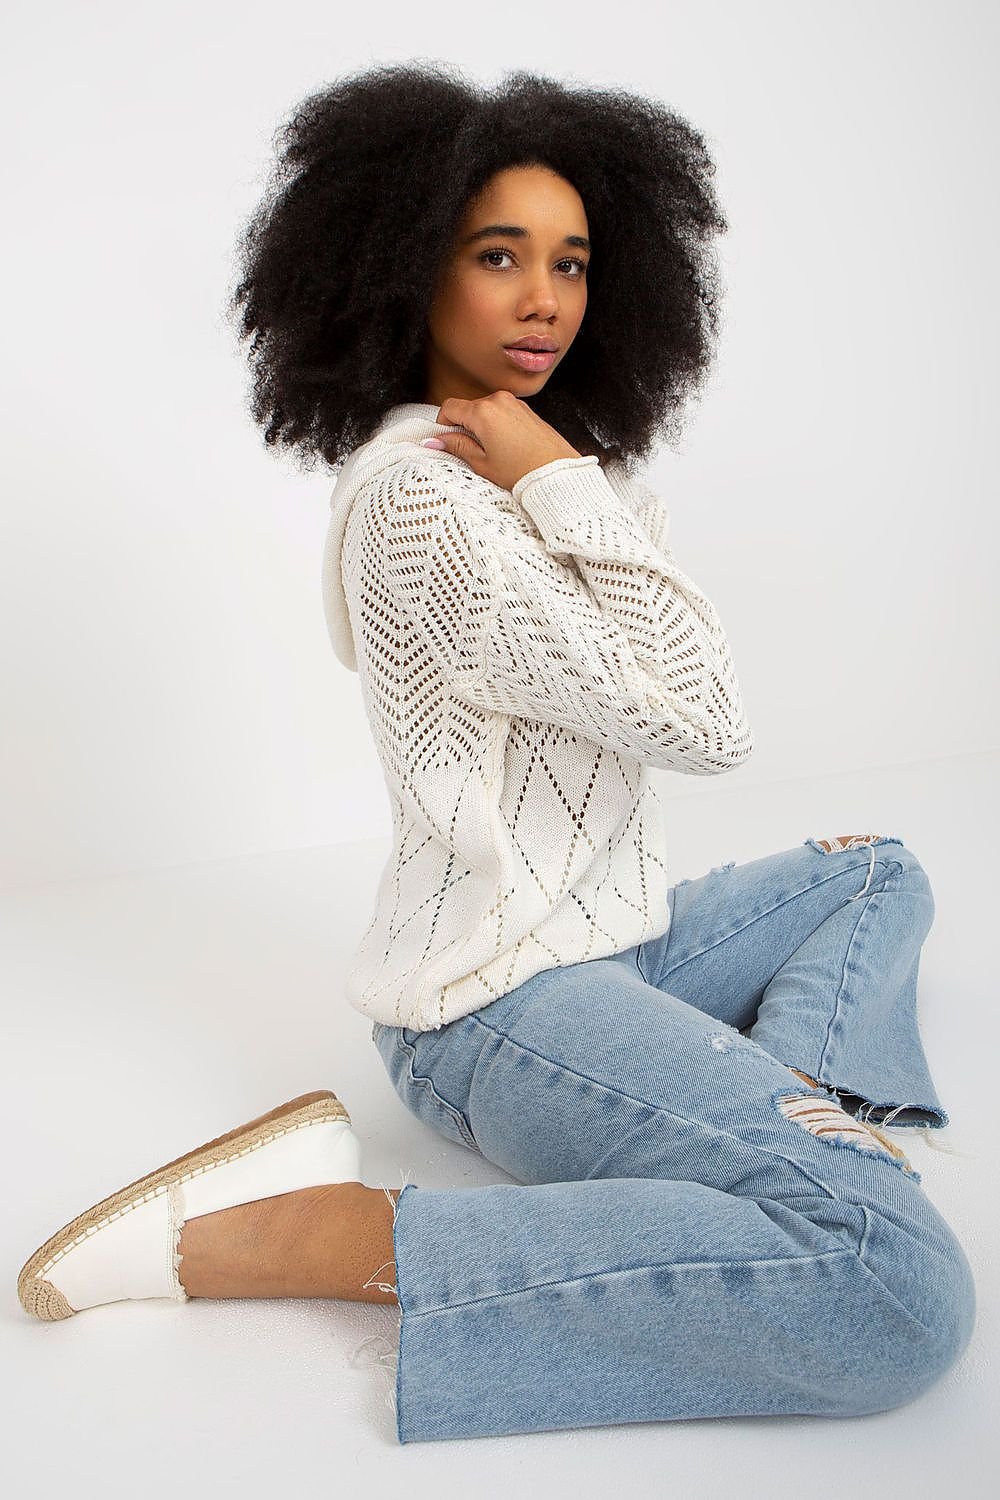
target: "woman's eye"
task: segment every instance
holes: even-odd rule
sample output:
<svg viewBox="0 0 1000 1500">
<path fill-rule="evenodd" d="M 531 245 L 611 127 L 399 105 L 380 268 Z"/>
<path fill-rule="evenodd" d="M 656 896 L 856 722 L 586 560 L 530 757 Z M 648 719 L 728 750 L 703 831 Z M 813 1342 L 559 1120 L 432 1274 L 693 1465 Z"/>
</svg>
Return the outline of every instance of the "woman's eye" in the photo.
<svg viewBox="0 0 1000 1500">
<path fill-rule="evenodd" d="M 505 249 L 495 248 L 482 253 L 478 258 L 485 263 L 490 263 L 492 269 L 502 269 L 490 259 L 494 257 L 514 259 L 513 253 Z M 571 279 L 581 279 L 586 271 L 586 263 L 574 257 L 569 257 L 559 262 L 560 265 L 571 265 L 577 267 L 579 275 L 571 276 Z"/>
</svg>

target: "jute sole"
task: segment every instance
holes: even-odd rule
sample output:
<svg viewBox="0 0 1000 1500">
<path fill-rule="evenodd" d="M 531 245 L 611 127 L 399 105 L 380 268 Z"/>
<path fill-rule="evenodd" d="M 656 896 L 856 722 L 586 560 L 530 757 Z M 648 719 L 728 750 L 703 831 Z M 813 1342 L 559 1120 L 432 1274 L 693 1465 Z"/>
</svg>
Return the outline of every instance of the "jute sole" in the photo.
<svg viewBox="0 0 1000 1500">
<path fill-rule="evenodd" d="M 236 1157 L 286 1133 L 318 1121 L 341 1119 L 351 1123 L 348 1111 L 331 1090 L 318 1090 L 303 1094 L 156 1169 L 84 1211 L 56 1232 L 30 1256 L 17 1276 L 18 1299 L 27 1312 L 43 1320 L 54 1321 L 71 1316 L 75 1311 L 53 1284 L 46 1279 L 46 1273 L 75 1244 L 113 1218 L 211 1166 Z"/>
</svg>

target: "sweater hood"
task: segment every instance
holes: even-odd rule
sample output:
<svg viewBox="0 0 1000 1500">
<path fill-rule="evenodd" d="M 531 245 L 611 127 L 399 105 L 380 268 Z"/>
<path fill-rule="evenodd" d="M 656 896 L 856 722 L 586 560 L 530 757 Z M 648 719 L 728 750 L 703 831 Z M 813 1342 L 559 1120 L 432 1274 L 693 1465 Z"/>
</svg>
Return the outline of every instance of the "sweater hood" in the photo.
<svg viewBox="0 0 1000 1500">
<path fill-rule="evenodd" d="M 341 559 L 345 528 L 354 502 L 362 486 L 385 469 L 412 455 L 415 447 L 423 458 L 428 451 L 419 447 L 424 438 L 445 432 L 466 430 L 459 424 L 446 425 L 438 422 L 439 404 L 405 403 L 391 408 L 385 415 L 373 435 L 347 456 L 339 470 L 330 501 L 331 515 L 324 552 L 322 572 L 322 593 L 327 626 L 333 648 L 340 661 L 352 671 L 358 671 L 354 637 L 348 609 Z"/>
</svg>

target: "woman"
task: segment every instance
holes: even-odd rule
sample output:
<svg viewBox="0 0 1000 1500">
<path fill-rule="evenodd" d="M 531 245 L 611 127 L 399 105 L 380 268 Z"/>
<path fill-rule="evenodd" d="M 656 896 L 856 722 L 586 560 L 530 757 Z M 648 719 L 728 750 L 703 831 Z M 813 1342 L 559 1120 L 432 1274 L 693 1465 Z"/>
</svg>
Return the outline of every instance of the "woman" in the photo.
<svg viewBox="0 0 1000 1500">
<path fill-rule="evenodd" d="M 331 641 L 358 678 L 391 798 L 394 846 L 347 983 L 402 1101 L 422 1120 L 503 1168 L 515 1181 L 466 1190 L 366 1187 L 348 1113 L 329 1089 L 301 1096 L 123 1188 L 50 1238 L 23 1267 L 18 1288 L 26 1309 L 49 1320 L 124 1297 L 335 1297 L 400 1305 L 396 1427 L 400 1442 L 713 1415 L 872 1413 L 912 1400 L 951 1367 L 971 1339 L 976 1297 L 968 1261 L 904 1153 L 872 1120 L 927 1129 L 945 1125 L 915 1023 L 918 958 L 935 910 L 926 872 L 900 837 L 874 831 L 805 840 L 799 847 L 667 885 L 665 827 L 651 769 L 715 776 L 746 762 L 753 746 L 728 641 L 715 608 L 675 563 L 664 502 L 634 472 L 708 366 L 718 310 L 710 238 L 724 229 L 702 137 L 675 115 L 647 101 L 517 74 L 486 94 L 440 70 L 395 65 L 346 81 L 306 101 L 285 131 L 281 186 L 251 223 L 237 304 L 258 365 L 253 410 L 268 439 L 339 468 L 322 580 Z"/>
</svg>

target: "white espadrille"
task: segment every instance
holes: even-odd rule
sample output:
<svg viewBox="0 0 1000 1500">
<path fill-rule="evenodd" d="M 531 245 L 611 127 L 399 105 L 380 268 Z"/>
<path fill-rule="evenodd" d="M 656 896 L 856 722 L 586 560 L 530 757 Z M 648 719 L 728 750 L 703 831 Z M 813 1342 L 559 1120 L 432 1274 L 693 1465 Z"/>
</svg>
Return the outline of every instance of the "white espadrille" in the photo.
<svg viewBox="0 0 1000 1500">
<path fill-rule="evenodd" d="M 312 1186 L 360 1180 L 360 1145 L 345 1107 L 330 1090 L 317 1090 L 297 1097 L 153 1171 L 84 1211 L 41 1245 L 22 1266 L 16 1286 L 24 1310 L 46 1321 L 60 1320 L 86 1308 L 123 1299 L 152 1298 L 189 1299 L 178 1277 L 178 1244 L 183 1223 L 188 1218 Z"/>
</svg>

